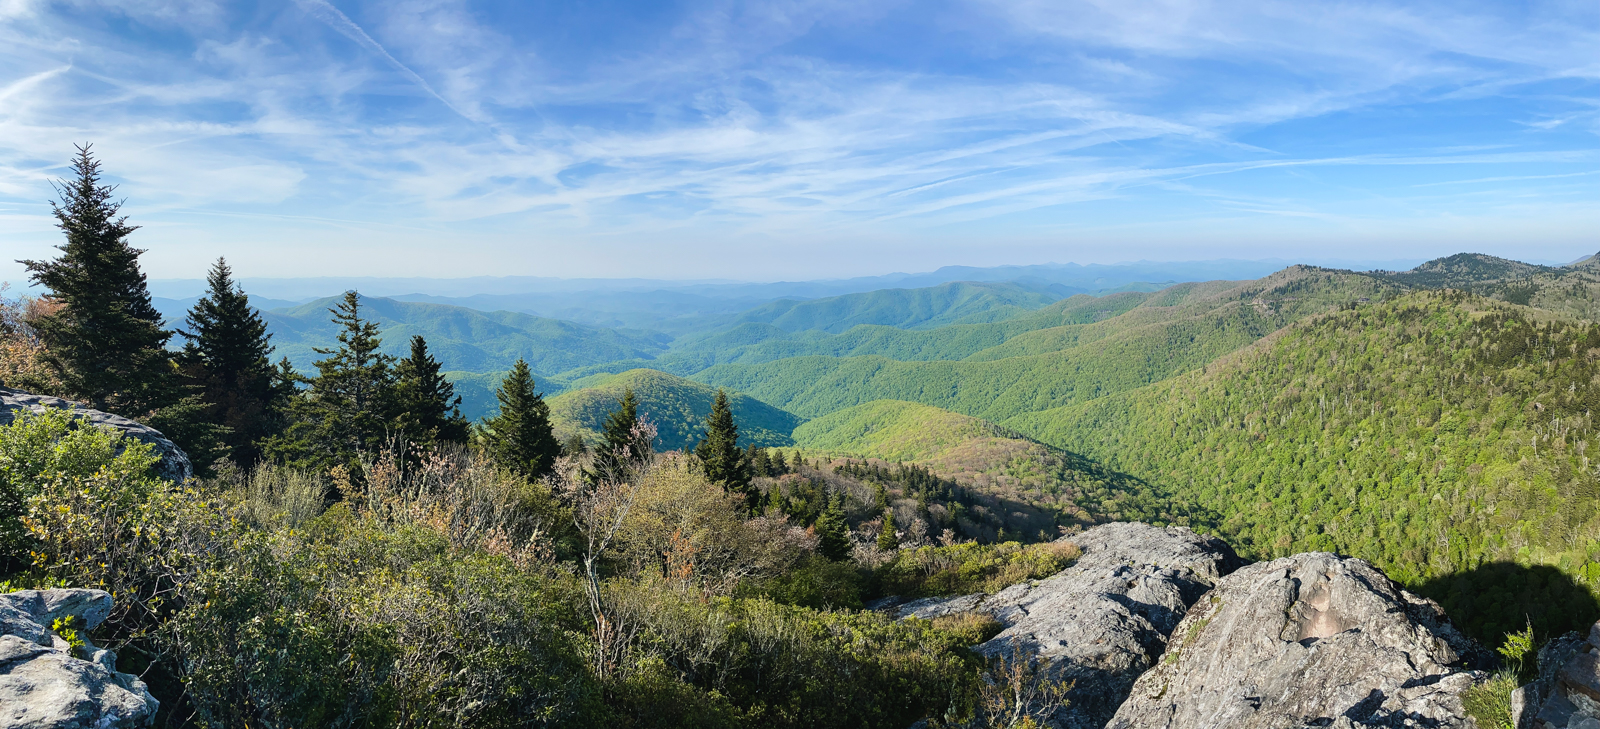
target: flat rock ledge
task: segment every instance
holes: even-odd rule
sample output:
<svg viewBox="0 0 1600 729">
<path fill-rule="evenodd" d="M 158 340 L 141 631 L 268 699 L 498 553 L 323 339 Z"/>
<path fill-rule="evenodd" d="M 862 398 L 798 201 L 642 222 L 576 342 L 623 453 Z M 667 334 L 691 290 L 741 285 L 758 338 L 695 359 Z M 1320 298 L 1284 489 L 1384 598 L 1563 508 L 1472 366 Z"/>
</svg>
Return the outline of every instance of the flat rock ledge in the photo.
<svg viewBox="0 0 1600 729">
<path fill-rule="evenodd" d="M 1084 555 L 1070 567 L 1045 580 L 1011 586 L 995 594 L 917 600 L 898 606 L 898 616 L 930 618 L 957 613 L 988 613 L 1006 627 L 1002 633 L 973 649 L 987 656 L 1008 656 L 1015 645 L 1024 652 L 1050 660 L 1056 675 L 1075 682 L 1066 707 L 1048 719 L 1052 725 L 1066 729 L 1102 728 L 1128 695 L 1137 677 L 1155 663 L 1188 607 L 1243 562 L 1225 542 L 1179 527 L 1162 528 L 1140 523 L 1113 523 L 1098 526 L 1066 539 L 1081 547 Z"/>
<path fill-rule="evenodd" d="M 163 460 L 156 466 L 156 476 L 180 483 L 193 476 L 193 467 L 186 453 L 157 430 L 127 418 L 86 407 L 65 399 L 26 393 L 18 390 L 0 387 L 0 426 L 10 424 L 21 409 L 41 413 L 47 408 L 67 410 L 97 426 L 114 428 L 135 439 L 152 445 Z"/>
<path fill-rule="evenodd" d="M 102 729 L 147 726 L 154 721 L 159 705 L 139 678 L 115 670 L 115 653 L 95 647 L 87 638 L 87 632 L 105 620 L 112 608 L 112 597 L 102 590 L 56 589 L 52 590 L 28 590 L 0 594 L 0 729 Z M 50 629 L 55 619 L 73 617 L 74 628 L 84 641 L 76 648 Z"/>
<path fill-rule="evenodd" d="M 1439 604 L 1404 591 L 1366 561 L 1323 553 L 1306 553 L 1245 567 L 1225 577 L 1189 611 L 1178 626 L 1160 663 L 1141 677 L 1108 726 L 1113 729 L 1233 727 L 1239 729 L 1284 729 L 1290 727 L 1473 727 L 1462 706 L 1459 694 L 1487 676 L 1468 667 L 1488 665 L 1489 655 L 1450 625 Z"/>
</svg>

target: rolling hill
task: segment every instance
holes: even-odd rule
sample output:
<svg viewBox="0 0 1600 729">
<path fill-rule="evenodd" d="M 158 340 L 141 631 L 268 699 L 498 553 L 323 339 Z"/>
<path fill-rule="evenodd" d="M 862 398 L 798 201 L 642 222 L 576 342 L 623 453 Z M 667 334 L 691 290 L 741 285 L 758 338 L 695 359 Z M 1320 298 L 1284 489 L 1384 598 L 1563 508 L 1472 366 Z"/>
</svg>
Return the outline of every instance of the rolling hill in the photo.
<svg viewBox="0 0 1600 729">
<path fill-rule="evenodd" d="M 1132 519 L 1186 524 L 1206 522 L 1183 503 L 1161 498 L 1143 483 L 1083 457 L 1038 442 L 987 421 L 912 402 L 880 400 L 838 411 L 798 426 L 793 435 L 796 445 L 812 453 L 835 459 L 853 457 L 917 465 L 991 497 L 1059 514 L 1058 523 Z"/>
<path fill-rule="evenodd" d="M 931 287 L 912 289 L 887 289 L 809 300 L 778 300 L 739 314 L 735 322 L 767 324 L 786 332 L 813 330 L 840 333 L 860 324 L 882 325 L 905 329 L 934 327 L 976 317 L 988 320 L 1006 318 L 1040 308 L 1062 297 L 1014 283 L 982 283 L 952 282 Z"/>
<path fill-rule="evenodd" d="M 874 400 L 893 399 L 917 402 L 995 421 L 1134 389 L 1198 367 L 1263 337 L 1300 318 L 1364 300 L 1395 295 L 1399 288 L 1364 275 L 1305 267 L 1294 267 L 1259 281 L 1179 286 L 1153 295 L 1124 313 L 1092 324 L 1073 324 L 1028 332 L 1024 343 L 1001 342 L 993 351 L 980 350 L 960 361 L 896 361 L 878 355 L 851 357 L 802 356 L 755 365 L 723 364 L 692 375 L 694 380 L 738 390 L 810 418 Z"/>
<path fill-rule="evenodd" d="M 576 432 L 590 442 L 596 441 L 607 416 L 617 408 L 626 389 L 631 388 L 638 399 L 640 415 L 649 417 L 658 427 L 657 449 L 674 450 L 692 446 L 703 435 L 704 423 L 711 410 L 716 392 L 715 388 L 655 370 L 638 369 L 608 377 L 581 389 L 576 389 L 549 399 L 552 420 L 563 440 Z M 803 420 L 789 413 L 742 394 L 729 392 L 730 405 L 739 428 L 739 445 L 771 447 L 793 445 L 792 432 Z"/>
</svg>

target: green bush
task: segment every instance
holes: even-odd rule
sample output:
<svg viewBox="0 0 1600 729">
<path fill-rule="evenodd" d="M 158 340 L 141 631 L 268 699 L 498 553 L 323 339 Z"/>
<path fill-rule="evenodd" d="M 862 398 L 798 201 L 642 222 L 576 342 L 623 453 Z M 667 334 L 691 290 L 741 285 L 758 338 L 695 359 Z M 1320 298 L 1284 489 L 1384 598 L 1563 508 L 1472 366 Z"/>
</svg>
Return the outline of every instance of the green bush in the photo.
<svg viewBox="0 0 1600 729">
<path fill-rule="evenodd" d="M 778 603 L 818 609 L 860 609 L 862 605 L 861 595 L 865 581 L 860 569 L 852 562 L 837 562 L 814 555 L 787 572 L 770 578 L 740 591 L 742 595 L 766 597 Z"/>
<path fill-rule="evenodd" d="M 69 490 L 75 485 L 97 477 L 102 482 L 144 481 L 149 478 L 150 468 L 160 460 L 146 443 L 124 439 L 120 432 L 87 426 L 67 410 L 47 409 L 40 413 L 20 410 L 11 424 L 0 428 L 0 570 L 13 571 L 23 566 L 29 542 L 22 519 L 28 509 L 28 501 L 53 484 Z"/>
<path fill-rule="evenodd" d="M 968 542 L 944 546 L 932 546 L 898 550 L 890 561 L 872 572 L 874 594 L 885 596 L 920 597 L 992 592 L 1023 581 L 1051 576 L 1072 563 L 1082 552 L 1070 542 L 1054 542 L 1024 545 L 1013 541 L 988 545 Z"/>
</svg>

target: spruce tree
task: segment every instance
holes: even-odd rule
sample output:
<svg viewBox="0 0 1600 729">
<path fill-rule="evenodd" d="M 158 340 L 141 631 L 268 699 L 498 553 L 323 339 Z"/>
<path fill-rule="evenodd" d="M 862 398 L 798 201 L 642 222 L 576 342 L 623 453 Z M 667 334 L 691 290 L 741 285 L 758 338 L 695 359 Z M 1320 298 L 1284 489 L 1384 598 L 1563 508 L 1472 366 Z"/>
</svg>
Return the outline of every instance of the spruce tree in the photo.
<svg viewBox="0 0 1600 729">
<path fill-rule="evenodd" d="M 334 349 L 314 348 L 326 358 L 314 363 L 318 372 L 292 406 L 293 423 L 288 431 L 271 441 L 269 453 L 297 465 L 324 467 L 350 462 L 357 454 L 373 452 L 384 445 L 393 413 L 394 390 L 393 357 L 378 351 L 381 341 L 378 324 L 361 317 L 359 294 L 349 290 L 337 305 L 329 310 L 341 330 L 337 338 L 340 346 Z"/>
<path fill-rule="evenodd" d="M 639 442 L 633 433 L 639 422 L 637 397 L 631 388 L 627 388 L 616 410 L 611 412 L 603 425 L 601 442 L 596 449 L 593 469 L 590 473 L 590 478 L 600 478 L 609 473 L 618 472 L 622 466 L 622 454 L 627 453 L 632 459 L 653 451 L 653 443 Z"/>
<path fill-rule="evenodd" d="M 885 510 L 881 530 L 877 540 L 877 547 L 884 551 L 892 551 L 899 546 L 898 538 L 892 510 Z"/>
<path fill-rule="evenodd" d="M 708 480 L 723 487 L 726 492 L 739 494 L 744 498 L 747 510 L 754 510 L 759 494 L 752 484 L 747 460 L 744 453 L 737 447 L 737 429 L 725 391 L 719 388 L 706 424 L 706 436 L 696 447 L 695 452 L 704 464 L 705 473 Z"/>
<path fill-rule="evenodd" d="M 842 496 L 829 500 L 828 508 L 819 516 L 814 526 L 819 540 L 817 550 L 825 558 L 836 561 L 847 559 L 851 553 L 851 546 L 847 531 L 847 527 L 843 511 Z"/>
<path fill-rule="evenodd" d="M 261 458 L 261 442 L 280 429 L 287 395 L 269 358 L 273 349 L 265 320 L 250 304 L 247 296 L 233 279 L 225 259 L 219 258 L 207 275 L 208 290 L 191 309 L 186 319 L 187 330 L 177 332 L 188 341 L 177 358 L 186 380 L 199 391 L 205 419 L 230 429 L 223 439 L 227 454 L 238 464 L 248 467 Z"/>
<path fill-rule="evenodd" d="M 771 460 L 771 468 L 773 475 L 778 476 L 784 475 L 789 472 L 789 468 L 782 450 L 775 450 Z"/>
<path fill-rule="evenodd" d="M 533 480 L 549 474 L 562 450 L 554 434 L 549 415 L 548 405 L 536 391 L 531 372 L 525 361 L 519 358 L 496 392 L 500 407 L 499 413 L 485 423 L 484 440 L 486 450 L 501 467 Z"/>
<path fill-rule="evenodd" d="M 66 235 L 66 243 L 57 247 L 61 257 L 47 261 L 22 260 L 35 284 L 46 287 L 55 309 L 32 323 L 70 395 L 88 401 L 92 407 L 132 417 L 145 417 L 157 409 L 178 403 L 182 393 L 165 346 L 172 333 L 162 328 L 163 319 L 154 307 L 137 258 L 145 251 L 130 246 L 127 237 L 137 229 L 118 213 L 122 203 L 111 200 L 115 187 L 100 184 L 100 164 L 83 145 L 72 165 L 76 177 L 55 186 L 62 200 L 51 205 L 59 227 Z"/>
<path fill-rule="evenodd" d="M 413 446 L 424 451 L 440 443 L 466 443 L 470 433 L 470 424 L 459 410 L 461 398 L 455 395 L 453 385 L 440 374 L 441 366 L 431 355 L 423 336 L 415 335 L 411 338 L 409 356 L 399 361 L 395 368 L 395 395 L 399 429 Z"/>
</svg>

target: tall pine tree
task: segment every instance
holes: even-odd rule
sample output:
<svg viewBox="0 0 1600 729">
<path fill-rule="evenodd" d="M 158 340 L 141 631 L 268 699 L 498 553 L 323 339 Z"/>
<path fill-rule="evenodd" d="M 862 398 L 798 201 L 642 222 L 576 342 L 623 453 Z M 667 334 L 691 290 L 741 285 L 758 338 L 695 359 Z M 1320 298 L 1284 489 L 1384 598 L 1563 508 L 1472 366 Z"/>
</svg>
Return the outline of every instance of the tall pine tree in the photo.
<svg viewBox="0 0 1600 729">
<path fill-rule="evenodd" d="M 118 213 L 122 203 L 111 200 L 115 187 L 100 184 L 100 164 L 91 154 L 89 145 L 83 145 L 72 165 L 76 177 L 55 186 L 62 200 L 51 205 L 59 227 L 66 235 L 66 243 L 57 247 L 62 256 L 50 261 L 20 261 L 28 268 L 32 282 L 50 289 L 49 299 L 58 306 L 32 323 L 68 391 L 96 408 L 132 417 L 145 417 L 157 409 L 176 404 L 183 394 L 165 346 L 172 333 L 162 328 L 163 319 L 153 305 L 138 259 L 144 251 L 130 246 L 127 237 L 137 229 Z"/>
<path fill-rule="evenodd" d="M 296 465 L 324 467 L 350 462 L 357 454 L 375 451 L 385 445 L 394 411 L 394 357 L 378 352 L 381 341 L 378 324 L 361 317 L 359 294 L 348 290 L 339 304 L 329 310 L 341 330 L 338 339 L 340 346 L 333 349 L 315 348 L 325 358 L 315 363 L 319 375 L 308 380 L 309 387 L 294 400 L 291 410 L 292 424 L 286 432 L 273 439 L 268 448 L 269 454 Z"/>
<path fill-rule="evenodd" d="M 723 487 L 727 492 L 741 495 L 744 499 L 747 510 L 755 510 L 760 493 L 751 483 L 750 466 L 737 444 L 737 429 L 725 391 L 719 388 L 706 424 L 706 437 L 695 447 L 695 453 L 702 460 L 708 480 Z"/>
<path fill-rule="evenodd" d="M 399 429 L 413 446 L 426 451 L 439 443 L 465 443 L 470 433 L 470 425 L 459 409 L 461 398 L 455 395 L 453 385 L 440 374 L 441 364 L 431 356 L 423 336 L 415 335 L 411 339 L 409 356 L 399 361 L 395 368 L 396 383 L 395 392 Z"/>
<path fill-rule="evenodd" d="M 549 474 L 562 450 L 553 432 L 548 406 L 536 391 L 531 372 L 525 361 L 519 358 L 496 392 L 501 409 L 497 415 L 486 422 L 483 437 L 485 448 L 499 466 L 532 480 Z"/>
<path fill-rule="evenodd" d="M 207 275 L 208 290 L 188 312 L 185 329 L 177 332 L 188 341 L 177 357 L 186 380 L 198 389 L 206 420 L 228 427 L 229 431 L 222 439 L 228 454 L 237 464 L 248 467 L 260 459 L 262 442 L 281 429 L 288 393 L 269 358 L 273 350 L 265 320 L 250 304 L 247 296 L 233 279 L 225 259 L 219 258 Z"/>
</svg>

